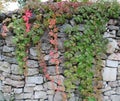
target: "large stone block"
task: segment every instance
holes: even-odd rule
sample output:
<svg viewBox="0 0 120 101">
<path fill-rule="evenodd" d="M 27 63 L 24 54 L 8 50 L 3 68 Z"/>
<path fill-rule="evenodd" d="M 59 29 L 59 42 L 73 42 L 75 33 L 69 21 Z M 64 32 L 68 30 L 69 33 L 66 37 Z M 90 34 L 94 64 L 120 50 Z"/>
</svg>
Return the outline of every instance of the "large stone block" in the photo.
<svg viewBox="0 0 120 101">
<path fill-rule="evenodd" d="M 105 67 L 103 70 L 103 80 L 106 81 L 115 81 L 116 80 L 117 72 L 117 68 L 111 68 Z"/>
<path fill-rule="evenodd" d="M 1 62 L 0 60 L 0 71 L 1 71 L 5 72 L 10 73 L 10 64 L 7 62 Z"/>
<path fill-rule="evenodd" d="M 42 91 L 36 91 L 35 94 L 35 98 L 39 98 L 38 99 L 40 98 L 45 99 L 47 98 L 47 96 L 46 92 Z M 57 101 L 57 100 L 56 99 L 56 101 Z"/>
</svg>

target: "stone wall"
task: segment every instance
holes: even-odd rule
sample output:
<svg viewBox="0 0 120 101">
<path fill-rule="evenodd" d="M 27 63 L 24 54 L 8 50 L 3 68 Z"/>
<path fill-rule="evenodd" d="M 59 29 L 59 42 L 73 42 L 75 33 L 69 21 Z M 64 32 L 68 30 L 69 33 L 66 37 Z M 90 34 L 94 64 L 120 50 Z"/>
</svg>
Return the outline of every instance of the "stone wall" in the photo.
<svg viewBox="0 0 120 101">
<path fill-rule="evenodd" d="M 103 101 L 120 101 L 120 25 L 119 20 L 117 21 L 118 20 L 113 20 L 111 19 L 108 23 L 107 30 L 104 34 L 104 37 L 108 39 L 109 41 L 107 50 L 107 54 L 104 56 L 103 63 L 104 68 L 103 69 L 103 87 L 102 91 L 103 95 Z"/>
<path fill-rule="evenodd" d="M 46 32 L 42 38 L 42 53 L 46 55 L 45 56 L 44 58 L 47 64 L 48 73 L 49 73 L 52 78 L 54 78 L 54 82 L 53 82 L 46 80 L 46 79 L 41 71 L 42 69 L 39 65 L 36 48 L 34 46 L 29 48 L 28 68 L 28 73 L 26 77 L 21 73 L 20 74 L 20 69 L 17 63 L 15 56 L 15 46 L 12 42 L 13 35 L 9 32 L 7 37 L 5 38 L 0 37 L 0 101 L 6 101 L 4 100 L 11 101 L 62 101 L 62 92 L 55 92 L 53 86 L 56 87 L 58 86 L 57 81 L 57 77 L 58 75 L 56 74 L 55 67 L 50 61 L 49 51 L 50 51 L 52 47 L 47 40 L 48 36 Z M 107 51 L 107 54 L 104 54 L 102 58 L 103 60 L 102 64 L 100 64 L 104 67 L 102 72 L 103 76 L 103 89 L 101 89 L 103 98 L 103 101 L 120 101 L 120 29 L 120 25 L 119 21 L 111 19 L 106 27 L 106 31 L 103 36 L 109 40 Z M 65 27 L 69 26 L 73 26 L 73 20 L 70 20 L 65 24 L 59 27 L 58 39 L 59 45 L 58 43 L 59 54 L 58 58 L 62 61 L 61 62 L 59 67 L 60 73 L 59 77 L 63 83 L 64 77 L 63 73 L 64 67 L 64 55 L 63 57 L 64 52 L 64 48 L 63 44 L 66 39 L 66 37 L 64 31 Z M 77 93 L 72 93 L 72 97 L 67 101 L 82 101 Z M 80 25 L 80 31 L 84 31 L 83 25 Z"/>
</svg>

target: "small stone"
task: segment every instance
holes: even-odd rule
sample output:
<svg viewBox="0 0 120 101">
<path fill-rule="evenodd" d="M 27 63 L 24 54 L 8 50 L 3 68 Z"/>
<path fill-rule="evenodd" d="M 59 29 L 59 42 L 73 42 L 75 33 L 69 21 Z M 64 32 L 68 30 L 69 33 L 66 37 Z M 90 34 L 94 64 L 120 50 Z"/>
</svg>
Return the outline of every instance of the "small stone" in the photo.
<svg viewBox="0 0 120 101">
<path fill-rule="evenodd" d="M 36 91 L 44 90 L 43 86 L 41 85 L 36 85 L 34 88 L 35 92 Z"/>
<path fill-rule="evenodd" d="M 111 100 L 112 101 L 120 101 L 120 95 L 112 95 L 110 96 Z"/>
<path fill-rule="evenodd" d="M 108 27 L 109 30 L 119 30 L 119 27 L 118 26 L 110 25 Z"/>
<path fill-rule="evenodd" d="M 10 52 L 14 51 L 14 48 L 13 47 L 3 46 L 3 52 Z"/>
<path fill-rule="evenodd" d="M 14 88 L 14 92 L 15 94 L 19 94 L 22 93 L 23 89 L 21 88 Z"/>
<path fill-rule="evenodd" d="M 0 101 L 5 101 L 5 99 L 3 94 L 0 90 Z"/>
<path fill-rule="evenodd" d="M 55 91 L 53 90 L 47 90 L 47 94 L 50 95 L 54 95 Z"/>
<path fill-rule="evenodd" d="M 7 72 L 5 73 L 10 73 L 10 64 L 7 62 L 1 62 L 0 60 L 0 71 Z"/>
<path fill-rule="evenodd" d="M 118 67 L 118 61 L 108 60 L 106 62 L 108 67 Z"/>
<path fill-rule="evenodd" d="M 20 67 L 18 65 L 14 64 L 12 64 L 11 67 L 12 74 L 22 74 L 20 71 Z"/>
<path fill-rule="evenodd" d="M 45 99 L 47 98 L 47 96 L 46 92 L 42 91 L 36 91 L 35 94 L 35 98 L 39 98 L 40 100 L 40 98 Z M 57 101 L 57 100 L 56 99 L 56 101 Z"/>
<path fill-rule="evenodd" d="M 33 92 L 34 87 L 30 87 L 26 86 L 24 88 L 24 92 L 28 92 L 26 93 L 30 92 L 28 93 Z"/>
<path fill-rule="evenodd" d="M 66 40 L 62 39 L 58 39 L 58 49 L 60 50 L 64 50 L 64 41 Z"/>
<path fill-rule="evenodd" d="M 113 81 L 108 83 L 110 87 L 115 87 L 119 86 L 117 81 Z"/>
<path fill-rule="evenodd" d="M 72 26 L 69 24 L 65 24 L 60 27 L 60 32 L 65 32 L 67 30 L 72 29 Z"/>
<path fill-rule="evenodd" d="M 31 47 L 33 48 L 30 48 L 30 54 L 33 56 L 37 56 L 37 51 L 35 47 Z"/>
<path fill-rule="evenodd" d="M 23 80 L 24 78 L 24 76 L 17 75 L 13 75 L 13 74 L 9 76 L 12 80 Z"/>
<path fill-rule="evenodd" d="M 117 37 L 120 37 L 120 28 L 116 34 Z"/>
<path fill-rule="evenodd" d="M 113 34 L 106 32 L 105 32 L 103 36 L 105 38 L 115 38 L 116 36 L 116 34 L 111 33 Z"/>
<path fill-rule="evenodd" d="M 103 101 L 109 101 L 109 97 L 107 96 L 103 96 Z"/>
<path fill-rule="evenodd" d="M 48 101 L 53 101 L 53 95 L 48 95 Z"/>
<path fill-rule="evenodd" d="M 39 69 L 37 68 L 28 68 L 28 72 L 27 75 L 30 75 L 28 76 L 39 74 Z"/>
<path fill-rule="evenodd" d="M 104 95 L 109 96 L 115 94 L 116 92 L 112 90 L 104 92 Z"/>
<path fill-rule="evenodd" d="M 50 58 L 50 56 L 49 55 L 45 55 L 44 60 L 48 61 Z"/>
<path fill-rule="evenodd" d="M 80 24 L 79 27 L 79 31 L 84 31 L 85 29 L 84 24 Z"/>
<path fill-rule="evenodd" d="M 7 16 L 3 13 L 0 13 L 0 22 L 4 22 L 3 21 L 6 17 Z"/>
<path fill-rule="evenodd" d="M 34 60 L 28 60 L 27 62 L 27 66 L 30 67 L 39 67 L 38 64 L 38 62 Z"/>
<path fill-rule="evenodd" d="M 116 89 L 116 93 L 119 94 L 120 94 L 120 87 L 117 87 Z"/>
<path fill-rule="evenodd" d="M 52 46 L 47 43 L 42 43 L 42 47 L 41 45 L 43 51 L 51 49 L 49 48 Z"/>
<path fill-rule="evenodd" d="M 24 87 L 24 81 L 18 81 L 12 80 L 8 78 L 6 78 L 4 82 L 4 84 L 6 84 L 10 85 L 14 87 Z"/>
<path fill-rule="evenodd" d="M 17 94 L 16 93 L 15 98 L 18 100 L 29 99 L 27 98 L 32 99 L 33 97 L 33 93 L 20 93 L 22 94 Z"/>
<path fill-rule="evenodd" d="M 33 87 L 37 85 L 32 83 L 30 84 L 26 83 L 25 86 L 28 87 Z"/>
<path fill-rule="evenodd" d="M 41 76 L 34 76 L 30 77 L 26 77 L 26 83 L 30 84 L 34 83 L 32 84 L 42 84 L 43 82 L 43 77 Z"/>
<path fill-rule="evenodd" d="M 62 92 L 56 92 L 55 97 L 54 95 L 54 100 L 52 101 L 63 101 Z"/>
<path fill-rule="evenodd" d="M 3 56 L 4 61 L 5 61 L 12 64 L 17 64 L 17 62 L 16 58 L 6 57 L 8 56 Z"/>
<path fill-rule="evenodd" d="M 106 81 L 115 81 L 116 80 L 117 72 L 117 68 L 111 68 L 105 67 L 103 70 L 103 80 Z"/>
<path fill-rule="evenodd" d="M 105 87 L 103 90 L 102 88 L 102 92 L 108 91 L 112 89 L 110 88 L 112 87 L 109 86 Z"/>
<path fill-rule="evenodd" d="M 117 24 L 117 20 L 111 19 L 110 19 L 108 23 L 110 25 L 116 25 Z"/>
<path fill-rule="evenodd" d="M 52 82 L 45 82 L 47 83 L 43 83 L 45 84 L 43 85 L 46 91 L 48 89 L 53 90 L 51 89 L 57 88 L 57 84 Z M 55 88 L 53 88 L 53 87 L 54 87 Z"/>
<path fill-rule="evenodd" d="M 70 19 L 70 23 L 73 27 L 75 24 L 75 22 L 73 18 L 71 21 Z"/>
<path fill-rule="evenodd" d="M 2 86 L 2 92 L 6 93 L 10 93 L 11 91 L 11 86 Z"/>
<path fill-rule="evenodd" d="M 7 36 L 5 41 L 8 47 L 9 46 L 15 46 L 15 44 L 13 44 L 13 37 L 15 36 Z"/>
<path fill-rule="evenodd" d="M 113 60 L 120 61 L 120 53 L 114 53 L 109 56 L 108 57 L 109 60 Z"/>
<path fill-rule="evenodd" d="M 118 49 L 118 45 L 116 44 L 118 44 L 116 40 L 112 39 L 109 39 L 109 42 L 107 46 L 107 53 L 114 53 L 115 49 Z"/>
</svg>

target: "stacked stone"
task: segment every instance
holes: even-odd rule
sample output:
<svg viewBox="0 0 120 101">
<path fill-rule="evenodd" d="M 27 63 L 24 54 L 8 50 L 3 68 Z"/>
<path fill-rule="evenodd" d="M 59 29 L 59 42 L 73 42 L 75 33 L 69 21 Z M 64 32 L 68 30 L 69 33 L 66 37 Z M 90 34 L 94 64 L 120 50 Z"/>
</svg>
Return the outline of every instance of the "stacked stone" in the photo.
<svg viewBox="0 0 120 101">
<path fill-rule="evenodd" d="M 111 21 L 110 19 L 107 26 L 107 30 L 104 34 L 104 37 L 108 39 L 107 52 L 108 53 L 104 56 L 103 63 L 104 64 L 102 64 L 104 68 L 103 69 L 103 87 L 102 91 L 103 97 L 103 101 L 120 101 L 120 29 L 119 25 L 120 23 L 116 20 L 111 19 Z"/>
</svg>

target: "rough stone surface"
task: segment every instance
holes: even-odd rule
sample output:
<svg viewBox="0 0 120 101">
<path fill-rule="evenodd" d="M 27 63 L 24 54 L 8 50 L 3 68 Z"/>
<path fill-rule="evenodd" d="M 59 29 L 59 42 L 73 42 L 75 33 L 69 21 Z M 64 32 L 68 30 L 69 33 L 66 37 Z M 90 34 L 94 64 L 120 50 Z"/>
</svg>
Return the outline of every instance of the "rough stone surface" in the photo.
<svg viewBox="0 0 120 101">
<path fill-rule="evenodd" d="M 55 97 L 54 95 L 54 100 L 52 101 L 62 101 L 63 100 L 62 93 L 60 92 L 56 92 Z"/>
<path fill-rule="evenodd" d="M 39 69 L 38 68 L 34 68 L 33 70 L 33 68 L 29 68 L 28 70 L 28 74 L 26 75 L 30 75 L 28 76 L 39 74 Z"/>
<path fill-rule="evenodd" d="M 117 68 L 111 68 L 105 67 L 103 70 L 103 80 L 108 81 L 115 81 L 116 79 L 117 72 Z"/>
<path fill-rule="evenodd" d="M 10 52 L 14 51 L 14 48 L 13 47 L 3 46 L 3 52 Z"/>
<path fill-rule="evenodd" d="M 0 90 L 0 101 L 5 101 L 5 99 L 3 94 Z"/>
<path fill-rule="evenodd" d="M 38 62 L 33 60 L 28 60 L 27 62 L 27 66 L 30 67 L 38 67 Z"/>
<path fill-rule="evenodd" d="M 31 77 L 27 77 L 26 79 L 26 83 L 30 84 L 34 83 L 32 84 L 42 84 L 43 82 L 43 77 L 41 76 L 33 76 Z"/>
<path fill-rule="evenodd" d="M 118 95 L 111 95 L 111 100 L 114 101 L 120 101 L 120 96 Z"/>
<path fill-rule="evenodd" d="M 36 91 L 35 94 L 35 98 L 39 98 L 46 99 L 47 97 L 47 96 L 46 92 L 42 91 Z M 56 99 L 56 101 L 57 101 L 57 100 Z"/>
<path fill-rule="evenodd" d="M 10 64 L 6 62 L 1 62 L 0 60 L 0 71 L 1 71 L 5 72 L 10 73 Z"/>
<path fill-rule="evenodd" d="M 115 60 L 118 61 L 116 60 L 120 61 L 120 53 L 114 53 L 112 54 L 107 58 L 111 60 Z"/>
<path fill-rule="evenodd" d="M 37 51 L 35 47 L 31 47 L 33 48 L 30 48 L 30 54 L 33 56 L 37 56 Z"/>
<path fill-rule="evenodd" d="M 18 65 L 14 64 L 11 65 L 11 70 L 13 74 L 21 74 L 20 71 L 20 67 Z"/>
<path fill-rule="evenodd" d="M 118 67 L 118 61 L 107 60 L 107 66 L 110 67 Z"/>
<path fill-rule="evenodd" d="M 113 53 L 115 50 L 116 49 L 118 48 L 116 40 L 110 38 L 109 40 L 108 38 L 109 42 L 107 46 L 107 53 Z"/>
<path fill-rule="evenodd" d="M 24 87 L 24 81 L 17 81 L 7 78 L 6 78 L 4 82 L 6 84 L 16 87 Z"/>
</svg>

